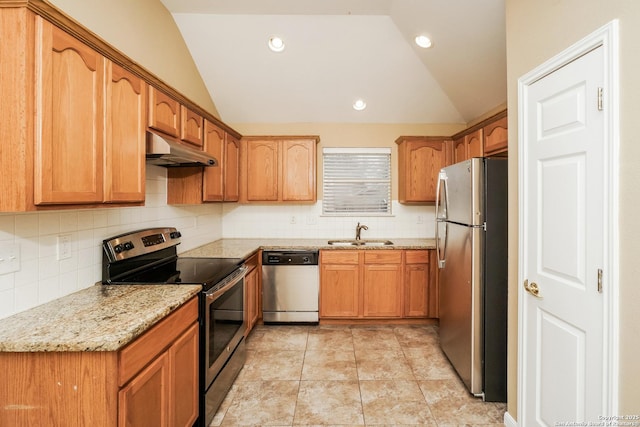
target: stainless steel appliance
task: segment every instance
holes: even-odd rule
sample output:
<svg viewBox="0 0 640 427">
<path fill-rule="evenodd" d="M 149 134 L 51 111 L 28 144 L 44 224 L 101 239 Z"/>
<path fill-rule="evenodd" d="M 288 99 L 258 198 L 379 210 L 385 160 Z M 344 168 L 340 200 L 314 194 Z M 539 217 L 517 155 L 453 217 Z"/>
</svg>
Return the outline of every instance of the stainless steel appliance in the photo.
<svg viewBox="0 0 640 427">
<path fill-rule="evenodd" d="M 439 313 L 439 326 L 441 346 L 444 352 L 471 393 L 488 401 L 506 401 L 507 278 L 507 160 L 502 158 L 474 158 L 442 169 L 439 175 L 436 202 L 436 242 L 438 257 L 440 294 Z"/>
<path fill-rule="evenodd" d="M 247 270 L 242 259 L 177 257 L 176 247 L 180 242 L 181 233 L 174 228 L 149 228 L 113 237 L 103 241 L 103 284 L 201 284 L 203 289 L 199 296 L 199 333 L 200 345 L 199 364 L 200 414 L 197 426 L 208 426 L 246 360 L 244 340 L 245 323 L 244 308 L 244 278 Z"/>
<path fill-rule="evenodd" d="M 298 322 L 311 323 L 317 323 L 319 319 L 318 311 L 319 287 L 318 251 L 270 250 L 262 253 L 263 322 L 268 323 Z"/>
</svg>

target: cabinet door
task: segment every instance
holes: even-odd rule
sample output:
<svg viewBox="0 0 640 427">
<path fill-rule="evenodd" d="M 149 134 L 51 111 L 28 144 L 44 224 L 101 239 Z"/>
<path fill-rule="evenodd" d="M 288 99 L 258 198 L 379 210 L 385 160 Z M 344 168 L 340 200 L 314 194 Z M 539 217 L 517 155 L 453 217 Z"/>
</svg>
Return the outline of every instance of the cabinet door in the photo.
<svg viewBox="0 0 640 427">
<path fill-rule="evenodd" d="M 286 140 L 282 142 L 282 201 L 316 201 L 316 144 L 315 140 Z"/>
<path fill-rule="evenodd" d="M 247 140 L 246 145 L 246 180 L 247 184 L 246 191 L 248 201 L 278 201 L 278 172 L 279 150 L 279 142 L 272 140 L 263 141 L 259 140 Z"/>
<path fill-rule="evenodd" d="M 484 150 L 486 154 L 493 154 L 506 151 L 508 147 L 508 133 L 507 124 L 508 122 L 507 117 L 503 117 L 487 125 L 483 128 L 484 136 Z"/>
<path fill-rule="evenodd" d="M 465 137 L 464 136 L 457 139 L 453 140 L 454 152 L 454 163 L 457 163 L 466 160 L 468 157 L 467 149 L 467 145 L 465 141 Z"/>
<path fill-rule="evenodd" d="M 191 327 L 178 338 L 168 351 L 171 371 L 171 384 L 169 396 L 169 425 L 179 427 L 191 427 L 199 416 L 199 386 L 198 378 L 199 370 L 198 359 L 199 353 L 198 324 L 194 323 Z"/>
<path fill-rule="evenodd" d="M 36 65 L 36 118 L 35 179 L 34 198 L 35 204 L 78 203 L 94 203 L 103 201 L 103 126 L 104 58 L 84 44 L 38 16 L 36 21 L 41 37 L 37 44 Z"/>
<path fill-rule="evenodd" d="M 405 255 L 406 261 L 404 277 L 404 308 L 403 313 L 405 317 L 415 317 L 424 318 L 428 316 L 429 280 L 429 252 L 421 250 L 407 250 Z"/>
<path fill-rule="evenodd" d="M 106 202 L 143 202 L 145 197 L 145 141 L 146 119 L 146 84 L 138 77 L 109 61 L 107 68 L 106 110 L 106 125 L 104 189 L 104 198 Z"/>
<path fill-rule="evenodd" d="M 169 353 L 163 353 L 128 383 L 118 394 L 119 427 L 129 426 L 134 427 L 158 427 L 169 426 L 168 420 L 169 386 Z"/>
<path fill-rule="evenodd" d="M 179 102 L 151 86 L 149 86 L 149 98 L 148 125 L 149 127 L 160 131 L 175 137 L 179 137 L 180 127 L 180 106 Z"/>
<path fill-rule="evenodd" d="M 234 202 L 239 200 L 239 170 L 240 148 L 240 141 L 233 136 L 227 133 L 226 136 L 224 160 L 224 201 L 232 201 Z"/>
<path fill-rule="evenodd" d="M 357 318 L 360 313 L 359 307 L 360 295 L 359 282 L 360 284 L 360 270 L 359 265 L 339 264 L 323 264 L 321 266 L 320 298 L 320 317 L 343 318 Z"/>
<path fill-rule="evenodd" d="M 363 291 L 363 315 L 365 318 L 369 317 L 402 317 L 402 297 L 403 293 L 402 284 L 402 264 L 364 264 Z"/>
<path fill-rule="evenodd" d="M 225 131 L 209 121 L 205 120 L 204 131 L 204 147 L 206 152 L 214 156 L 218 161 L 219 165 L 216 167 L 204 167 L 203 194 L 204 201 L 223 201 L 224 197 L 224 173 L 227 166 L 224 156 L 225 154 Z"/>
<path fill-rule="evenodd" d="M 200 148 L 203 146 L 203 117 L 184 106 L 181 106 L 181 126 L 180 137 L 183 141 L 194 145 Z"/>
<path fill-rule="evenodd" d="M 435 202 L 437 180 L 440 169 L 449 163 L 448 142 L 441 139 L 428 140 L 409 140 L 399 143 L 399 202 L 404 203 L 416 203 Z"/>
<path fill-rule="evenodd" d="M 255 267 L 246 275 L 245 281 L 246 291 L 246 320 L 247 328 L 245 332 L 245 337 L 249 335 L 250 332 L 258 321 L 259 313 L 259 303 L 258 274 L 259 268 Z"/>
<path fill-rule="evenodd" d="M 481 157 L 484 155 L 483 146 L 482 129 L 479 129 L 467 135 L 466 134 L 465 139 L 467 147 L 467 158 L 477 157 Z"/>
</svg>

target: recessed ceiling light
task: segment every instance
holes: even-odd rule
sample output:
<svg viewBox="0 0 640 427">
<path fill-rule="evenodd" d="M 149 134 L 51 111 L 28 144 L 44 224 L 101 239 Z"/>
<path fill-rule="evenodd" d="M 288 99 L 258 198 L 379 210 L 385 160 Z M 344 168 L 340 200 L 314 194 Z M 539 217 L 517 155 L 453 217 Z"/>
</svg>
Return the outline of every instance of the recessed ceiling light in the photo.
<svg viewBox="0 0 640 427">
<path fill-rule="evenodd" d="M 269 38 L 268 45 L 271 50 L 275 52 L 281 52 L 284 50 L 285 46 L 284 42 L 281 38 L 276 36 L 273 36 Z"/>
<path fill-rule="evenodd" d="M 430 38 L 424 35 L 420 35 L 415 37 L 415 42 L 419 47 L 424 48 L 428 48 L 432 46 L 432 42 L 431 42 Z"/>
<path fill-rule="evenodd" d="M 365 109 L 367 105 L 365 101 L 361 99 L 358 99 L 354 102 L 353 107 L 354 109 L 358 111 L 361 111 Z"/>
</svg>

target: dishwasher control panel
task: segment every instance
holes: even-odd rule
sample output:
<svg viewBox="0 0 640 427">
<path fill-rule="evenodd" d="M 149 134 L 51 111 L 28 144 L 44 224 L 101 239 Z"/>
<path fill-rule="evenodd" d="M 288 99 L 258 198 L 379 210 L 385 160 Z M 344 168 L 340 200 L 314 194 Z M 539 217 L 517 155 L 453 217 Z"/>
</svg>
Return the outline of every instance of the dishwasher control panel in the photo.
<svg viewBox="0 0 640 427">
<path fill-rule="evenodd" d="M 318 251 L 263 251 L 262 258 L 262 265 L 318 265 Z"/>
</svg>

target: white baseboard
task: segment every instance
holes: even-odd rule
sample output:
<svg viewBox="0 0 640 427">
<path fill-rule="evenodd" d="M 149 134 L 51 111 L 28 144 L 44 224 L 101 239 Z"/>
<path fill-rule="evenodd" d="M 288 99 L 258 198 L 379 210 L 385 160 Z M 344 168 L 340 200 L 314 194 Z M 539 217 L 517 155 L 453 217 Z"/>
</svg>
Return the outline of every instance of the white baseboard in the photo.
<svg viewBox="0 0 640 427">
<path fill-rule="evenodd" d="M 517 427 L 518 425 L 517 421 L 507 412 L 505 412 L 504 417 L 504 425 L 507 427 Z"/>
</svg>

